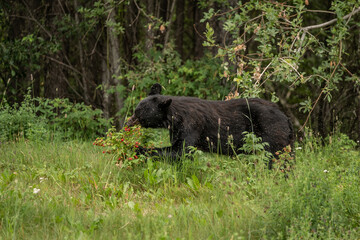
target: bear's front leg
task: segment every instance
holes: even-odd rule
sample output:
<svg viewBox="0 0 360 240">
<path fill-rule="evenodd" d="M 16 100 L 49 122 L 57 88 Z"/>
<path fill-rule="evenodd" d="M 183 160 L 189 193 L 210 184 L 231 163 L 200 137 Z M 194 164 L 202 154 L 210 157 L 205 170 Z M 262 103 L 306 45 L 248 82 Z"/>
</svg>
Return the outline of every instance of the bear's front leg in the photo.
<svg viewBox="0 0 360 240">
<path fill-rule="evenodd" d="M 176 162 L 180 161 L 183 156 L 187 153 L 189 152 L 187 146 L 191 146 L 182 141 L 182 142 L 179 141 L 168 147 L 156 148 L 145 148 L 140 146 L 136 151 L 139 154 L 158 157 L 165 160 L 172 162 Z"/>
<path fill-rule="evenodd" d="M 138 147 L 140 148 L 136 149 L 136 153 L 140 155 L 145 155 L 153 157 L 158 157 L 159 159 L 163 159 L 168 160 L 172 162 L 179 161 L 183 155 L 183 151 L 174 150 L 172 146 L 168 147 L 158 148 L 145 148 L 140 146 Z"/>
</svg>

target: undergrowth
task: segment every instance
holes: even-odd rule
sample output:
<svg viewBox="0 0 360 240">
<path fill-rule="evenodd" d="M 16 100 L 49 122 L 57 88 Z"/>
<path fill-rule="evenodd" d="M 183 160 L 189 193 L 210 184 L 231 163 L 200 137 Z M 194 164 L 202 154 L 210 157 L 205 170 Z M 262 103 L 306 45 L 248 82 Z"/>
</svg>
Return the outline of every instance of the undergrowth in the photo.
<svg viewBox="0 0 360 240">
<path fill-rule="evenodd" d="M 80 139 L 87 140 L 92 139 L 100 134 L 104 134 L 111 125 L 111 120 L 104 119 L 102 111 L 98 109 L 93 109 L 83 103 L 72 103 L 67 99 L 55 99 L 33 98 L 29 94 L 25 96 L 24 101 L 19 104 L 16 103 L 11 106 L 5 101 L 0 103 L 0 141 L 27 139 L 34 141 L 55 140 L 53 139 L 62 140 Z"/>
<path fill-rule="evenodd" d="M 323 146 L 315 137 L 311 136 L 295 146 L 295 160 L 285 176 L 278 163 L 274 162 L 274 169 L 270 170 L 260 161 L 254 165 L 254 156 L 240 155 L 235 158 L 195 151 L 190 158 L 184 158 L 181 164 L 170 164 L 150 159 L 129 169 L 118 167 L 116 158 L 109 154 L 103 154 L 102 149 L 89 142 L 67 141 L 51 141 L 45 142 L 22 140 L 15 142 L 1 142 L 0 147 L 0 239 L 108 239 L 112 238 L 123 239 L 358 239 L 360 235 L 360 193 L 359 189 L 360 157 L 354 142 L 344 135 L 337 134 L 326 139 Z"/>
</svg>

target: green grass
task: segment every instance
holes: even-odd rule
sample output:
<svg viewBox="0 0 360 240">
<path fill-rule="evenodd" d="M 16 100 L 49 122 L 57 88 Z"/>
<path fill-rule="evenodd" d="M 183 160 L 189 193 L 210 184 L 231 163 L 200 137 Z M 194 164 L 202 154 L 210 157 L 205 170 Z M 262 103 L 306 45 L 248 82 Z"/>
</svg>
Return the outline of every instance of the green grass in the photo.
<svg viewBox="0 0 360 240">
<path fill-rule="evenodd" d="M 110 154 L 102 154 L 102 149 L 87 142 L 35 142 L 27 141 L 0 143 L 0 239 L 302 239 L 360 239 L 360 156 L 353 143 L 342 135 L 328 140 L 326 146 L 320 146 L 315 139 L 301 144 L 302 150 L 296 151 L 296 163 L 286 179 L 280 170 L 269 171 L 263 164 L 251 165 L 246 156 L 242 156 L 237 160 L 214 154 L 196 153 L 193 161 L 185 160 L 181 166 L 172 165 L 162 162 L 149 162 L 131 170 L 119 169 Z"/>
</svg>

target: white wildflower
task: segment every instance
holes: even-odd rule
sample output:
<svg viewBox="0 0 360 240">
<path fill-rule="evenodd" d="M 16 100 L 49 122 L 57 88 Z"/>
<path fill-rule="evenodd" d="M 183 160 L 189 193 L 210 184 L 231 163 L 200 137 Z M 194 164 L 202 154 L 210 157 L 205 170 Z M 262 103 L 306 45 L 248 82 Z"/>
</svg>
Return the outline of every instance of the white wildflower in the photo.
<svg viewBox="0 0 360 240">
<path fill-rule="evenodd" d="M 40 189 L 36 188 L 33 188 L 33 193 L 36 194 L 40 192 Z"/>
</svg>

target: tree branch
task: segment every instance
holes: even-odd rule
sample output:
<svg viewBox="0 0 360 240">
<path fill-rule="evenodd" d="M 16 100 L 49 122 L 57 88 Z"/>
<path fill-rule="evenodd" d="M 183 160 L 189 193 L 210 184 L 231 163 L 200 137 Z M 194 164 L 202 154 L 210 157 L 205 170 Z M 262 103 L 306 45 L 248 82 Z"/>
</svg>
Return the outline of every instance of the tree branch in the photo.
<svg viewBox="0 0 360 240">
<path fill-rule="evenodd" d="M 300 40 L 300 46 L 298 50 L 299 53 L 302 47 L 302 44 L 305 38 L 306 33 L 310 30 L 319 28 L 326 27 L 334 23 L 339 19 L 336 18 L 331 20 L 330 21 L 319 24 L 309 26 L 302 28 L 301 28 L 300 32 L 303 31 L 303 33 Z M 355 9 L 350 13 L 346 15 L 341 19 L 345 20 L 348 19 L 359 12 L 360 11 L 360 7 L 359 7 Z"/>
<path fill-rule="evenodd" d="M 325 27 L 330 25 L 334 23 L 339 19 L 336 18 L 331 20 L 330 21 L 315 25 L 308 26 L 301 29 L 302 30 L 304 31 L 304 35 L 306 31 L 313 29 Z M 344 16 L 342 19 L 345 20 L 351 17 L 355 14 L 359 12 L 360 11 L 360 7 L 356 9 L 355 9 L 350 13 Z"/>
</svg>

